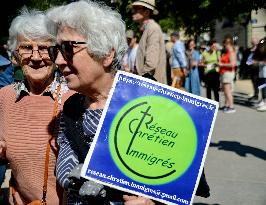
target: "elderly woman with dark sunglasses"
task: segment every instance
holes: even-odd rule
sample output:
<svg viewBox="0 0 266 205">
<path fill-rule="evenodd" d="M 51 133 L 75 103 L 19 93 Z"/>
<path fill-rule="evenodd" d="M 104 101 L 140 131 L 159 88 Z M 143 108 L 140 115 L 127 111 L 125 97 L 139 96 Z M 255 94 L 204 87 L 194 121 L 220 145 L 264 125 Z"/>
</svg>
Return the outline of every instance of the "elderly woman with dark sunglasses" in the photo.
<svg viewBox="0 0 266 205">
<path fill-rule="evenodd" d="M 116 71 L 121 65 L 123 56 L 127 48 L 125 33 L 125 26 L 119 14 L 109 8 L 90 1 L 81 1 L 71 3 L 67 5 L 53 8 L 47 12 L 47 16 L 54 21 L 57 26 L 57 45 L 49 48 L 50 58 L 55 61 L 67 81 L 68 87 L 78 92 L 69 98 L 64 107 L 63 112 L 60 132 L 58 138 L 58 142 L 60 149 L 57 164 L 57 177 L 60 184 L 67 192 L 68 204 L 108 204 L 145 205 L 154 204 L 154 202 L 143 197 L 125 195 L 121 192 L 91 181 L 84 182 L 83 179 L 78 180 L 79 176 L 79 164 L 83 162 L 93 139 L 104 107 L 113 82 Z M 88 192 L 83 191 L 87 184 L 89 188 Z"/>
<path fill-rule="evenodd" d="M 9 31 L 9 35 L 11 44 L 11 48 L 15 56 L 15 60 L 22 68 L 26 80 L 5 87 L 0 90 L 0 157 L 6 157 L 10 164 L 14 180 L 13 186 L 10 199 L 10 204 L 16 204 L 20 205 L 27 204 L 33 201 L 42 199 L 43 195 L 44 175 L 45 171 L 46 151 L 49 137 L 51 140 L 49 141 L 51 149 L 48 155 L 49 157 L 47 171 L 48 175 L 46 197 L 47 204 L 52 205 L 57 205 L 62 204 L 63 190 L 58 187 L 54 170 L 56 162 L 57 150 L 56 139 L 51 137 L 57 135 L 57 129 L 51 130 L 53 122 L 57 118 L 53 118 L 54 106 L 57 101 L 60 109 L 63 107 L 63 103 L 73 92 L 68 89 L 66 84 L 62 83 L 62 79 L 56 71 L 55 64 L 50 60 L 48 52 L 48 47 L 55 44 L 55 36 L 50 33 L 45 26 L 48 20 L 44 13 L 35 10 L 31 11 L 23 9 L 20 15 L 15 18 L 12 22 Z"/>
</svg>

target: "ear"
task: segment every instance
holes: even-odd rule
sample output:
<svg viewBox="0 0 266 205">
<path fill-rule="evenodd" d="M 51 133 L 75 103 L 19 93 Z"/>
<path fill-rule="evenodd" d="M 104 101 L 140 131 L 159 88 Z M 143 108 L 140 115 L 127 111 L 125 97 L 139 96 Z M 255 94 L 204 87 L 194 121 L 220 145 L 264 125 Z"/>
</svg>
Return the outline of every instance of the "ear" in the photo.
<svg viewBox="0 0 266 205">
<path fill-rule="evenodd" d="M 152 13 L 150 9 L 145 9 L 144 12 L 144 16 L 148 18 L 150 18 L 152 15 Z"/>
<path fill-rule="evenodd" d="M 103 61 L 103 66 L 105 67 L 109 67 L 112 63 L 114 58 L 115 52 L 115 51 L 113 48 L 108 55 L 107 55 Z"/>
<path fill-rule="evenodd" d="M 18 52 L 14 51 L 12 54 L 11 60 L 12 64 L 16 66 L 20 64 L 20 58 Z"/>
</svg>

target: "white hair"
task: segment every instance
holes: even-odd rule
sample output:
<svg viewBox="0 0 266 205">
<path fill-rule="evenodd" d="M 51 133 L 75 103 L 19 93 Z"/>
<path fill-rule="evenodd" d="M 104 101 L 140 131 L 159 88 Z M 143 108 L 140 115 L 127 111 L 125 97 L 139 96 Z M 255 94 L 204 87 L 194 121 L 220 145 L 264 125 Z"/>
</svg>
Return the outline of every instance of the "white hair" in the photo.
<svg viewBox="0 0 266 205">
<path fill-rule="evenodd" d="M 121 66 L 122 60 L 127 48 L 127 45 L 125 31 L 125 25 L 119 13 L 104 5 L 88 0 L 83 0 L 81 1 L 75 2 L 65 5 L 56 7 L 51 9 L 47 11 L 47 15 L 51 20 L 55 22 L 58 28 L 66 26 L 71 28 L 83 36 L 87 39 L 87 46 L 88 52 L 98 59 L 103 59 L 110 54 L 113 48 L 115 52 L 114 59 L 112 63 L 112 69 L 116 70 Z"/>
<path fill-rule="evenodd" d="M 50 27 L 50 29 L 48 29 L 47 25 L 49 20 L 46 16 L 44 12 L 36 10 L 32 10 L 30 11 L 25 7 L 23 7 L 20 12 L 20 15 L 19 15 L 12 20 L 9 30 L 10 50 L 13 51 L 16 49 L 18 41 L 17 40 L 19 36 L 21 36 L 27 39 L 33 40 L 37 39 L 50 40 L 54 43 L 56 39 L 55 32 L 55 27 Z"/>
</svg>

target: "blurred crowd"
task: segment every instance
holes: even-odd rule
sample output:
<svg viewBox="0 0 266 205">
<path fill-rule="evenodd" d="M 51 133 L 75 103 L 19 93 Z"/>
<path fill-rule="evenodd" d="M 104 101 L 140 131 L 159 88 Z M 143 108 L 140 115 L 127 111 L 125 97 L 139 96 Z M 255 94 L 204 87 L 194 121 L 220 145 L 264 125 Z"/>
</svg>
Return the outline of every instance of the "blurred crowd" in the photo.
<svg viewBox="0 0 266 205">
<path fill-rule="evenodd" d="M 248 98 L 249 104 L 259 111 L 266 111 L 265 100 L 265 75 L 265 38 L 257 39 L 254 36 L 251 40 L 251 47 L 245 48 L 239 47 L 230 34 L 225 35 L 223 42 L 219 43 L 214 39 L 201 43 L 197 42 L 192 37 L 185 40 L 180 40 L 180 32 L 176 31 L 169 34 L 164 33 L 163 36 L 165 44 L 166 58 L 166 83 L 171 86 L 181 89 L 196 95 L 201 95 L 214 100 L 220 103 L 220 109 L 225 113 L 233 113 L 235 112 L 233 95 L 235 80 L 249 79 L 251 80 L 254 92 L 253 95 Z M 127 40 L 129 47 L 128 51 L 124 58 L 124 62 L 122 66 L 122 70 L 138 74 L 135 62 L 137 61 L 136 56 L 139 40 L 133 30 L 129 29 L 127 32 Z M 220 94 L 224 95 L 224 102 L 221 102 Z M 202 87 L 206 89 L 206 94 L 201 93 Z"/>
</svg>

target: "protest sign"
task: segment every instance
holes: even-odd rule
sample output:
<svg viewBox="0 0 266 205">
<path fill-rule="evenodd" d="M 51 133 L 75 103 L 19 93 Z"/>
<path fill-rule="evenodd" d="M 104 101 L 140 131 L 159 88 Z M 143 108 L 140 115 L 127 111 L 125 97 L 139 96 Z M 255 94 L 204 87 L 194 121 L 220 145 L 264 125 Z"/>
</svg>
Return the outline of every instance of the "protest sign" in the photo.
<svg viewBox="0 0 266 205">
<path fill-rule="evenodd" d="M 148 197 L 169 204 L 191 204 L 197 188 L 210 141 L 211 135 L 218 109 L 218 103 L 214 101 L 190 94 L 184 91 L 179 90 L 133 74 L 119 71 L 116 76 L 115 80 L 102 115 L 94 140 L 87 156 L 82 171 L 82 176 L 84 177 L 127 192 Z"/>
</svg>

